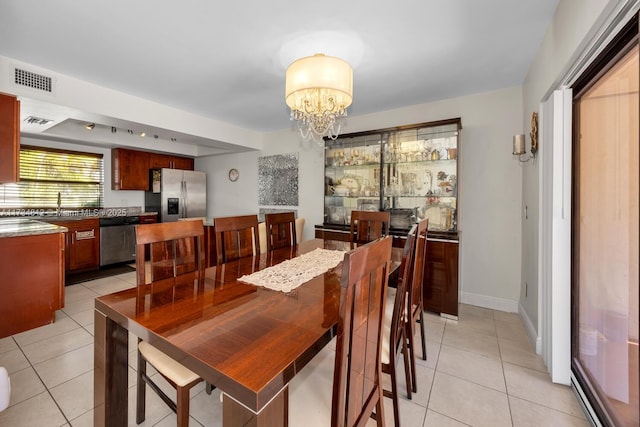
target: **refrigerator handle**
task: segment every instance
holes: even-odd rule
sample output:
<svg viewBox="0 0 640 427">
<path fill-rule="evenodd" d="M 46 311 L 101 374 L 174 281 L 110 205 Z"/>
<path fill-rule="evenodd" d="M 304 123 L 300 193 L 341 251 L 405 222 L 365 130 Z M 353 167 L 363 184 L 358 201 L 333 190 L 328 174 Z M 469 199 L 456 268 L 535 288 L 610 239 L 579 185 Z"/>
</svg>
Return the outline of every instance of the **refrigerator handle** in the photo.
<svg viewBox="0 0 640 427">
<path fill-rule="evenodd" d="M 182 185 L 183 208 L 182 217 L 187 219 L 188 215 L 187 209 L 188 205 L 188 196 L 187 185 L 186 181 L 182 181 L 181 185 Z"/>
</svg>

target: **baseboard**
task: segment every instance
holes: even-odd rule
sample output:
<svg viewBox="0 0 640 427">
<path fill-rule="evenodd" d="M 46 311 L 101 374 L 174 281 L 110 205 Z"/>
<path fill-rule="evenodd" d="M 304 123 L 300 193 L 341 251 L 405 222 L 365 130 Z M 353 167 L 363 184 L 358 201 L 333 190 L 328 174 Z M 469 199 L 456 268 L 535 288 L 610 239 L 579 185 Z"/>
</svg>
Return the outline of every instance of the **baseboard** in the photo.
<svg viewBox="0 0 640 427">
<path fill-rule="evenodd" d="M 477 294 L 465 292 L 460 292 L 460 302 L 466 304 L 502 311 L 506 312 L 517 313 L 518 311 L 518 302 L 516 301 L 493 297 Z"/>
<path fill-rule="evenodd" d="M 520 304 L 518 304 L 519 309 L 518 312 L 526 332 L 529 340 L 531 344 L 535 350 L 536 354 L 541 355 L 542 349 L 542 344 L 541 339 L 534 325 L 523 306 Z"/>
</svg>

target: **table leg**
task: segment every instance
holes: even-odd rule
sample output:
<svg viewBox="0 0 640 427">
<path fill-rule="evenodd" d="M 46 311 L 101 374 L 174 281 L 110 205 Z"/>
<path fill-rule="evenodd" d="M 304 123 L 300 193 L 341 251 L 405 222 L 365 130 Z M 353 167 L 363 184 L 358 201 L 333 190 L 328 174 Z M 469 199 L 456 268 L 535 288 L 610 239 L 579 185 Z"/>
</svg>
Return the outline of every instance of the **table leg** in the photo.
<svg viewBox="0 0 640 427">
<path fill-rule="evenodd" d="M 94 329 L 94 426 L 126 426 L 128 413 L 128 331 L 113 321 L 96 309 L 94 315 L 95 320 Z"/>
<path fill-rule="evenodd" d="M 288 387 L 285 387 L 272 401 L 257 414 L 223 393 L 223 427 L 268 427 L 277 426 L 288 427 Z"/>
</svg>

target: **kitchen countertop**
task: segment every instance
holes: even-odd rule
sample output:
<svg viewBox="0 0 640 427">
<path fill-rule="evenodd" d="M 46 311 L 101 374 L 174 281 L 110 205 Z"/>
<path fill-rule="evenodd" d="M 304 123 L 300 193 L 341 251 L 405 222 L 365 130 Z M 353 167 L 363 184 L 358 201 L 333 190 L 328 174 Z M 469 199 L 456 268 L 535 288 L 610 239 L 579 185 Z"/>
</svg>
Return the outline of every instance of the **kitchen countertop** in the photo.
<svg viewBox="0 0 640 427">
<path fill-rule="evenodd" d="M 32 219 L 18 218 L 0 218 L 0 238 L 15 237 L 43 234 L 62 233 L 68 231 L 66 227 L 59 226 L 42 221 Z"/>
</svg>

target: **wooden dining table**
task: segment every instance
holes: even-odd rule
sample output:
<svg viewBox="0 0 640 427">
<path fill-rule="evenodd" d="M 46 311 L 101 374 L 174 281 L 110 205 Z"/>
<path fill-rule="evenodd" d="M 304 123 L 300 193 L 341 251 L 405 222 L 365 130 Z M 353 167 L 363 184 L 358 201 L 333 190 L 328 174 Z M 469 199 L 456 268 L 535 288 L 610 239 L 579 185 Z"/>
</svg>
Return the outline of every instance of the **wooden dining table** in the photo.
<svg viewBox="0 0 640 427">
<path fill-rule="evenodd" d="M 94 426 L 127 426 L 128 406 L 128 347 L 129 332 L 155 346 L 218 388 L 223 392 L 223 426 L 286 426 L 288 413 L 288 383 L 333 337 L 338 320 L 342 264 L 304 283 L 291 292 L 286 293 L 244 283 L 239 278 L 319 248 L 348 251 L 348 242 L 316 239 L 302 242 L 293 248 L 284 248 L 207 268 L 203 280 L 168 286 L 153 283 L 95 298 L 94 372 Z M 395 247 L 392 253 L 392 271 L 400 265 L 402 250 Z"/>
</svg>

